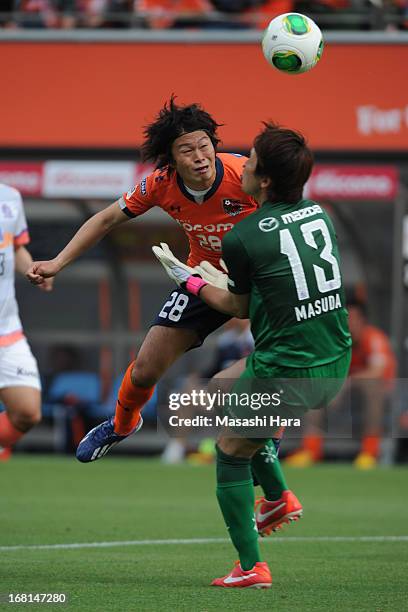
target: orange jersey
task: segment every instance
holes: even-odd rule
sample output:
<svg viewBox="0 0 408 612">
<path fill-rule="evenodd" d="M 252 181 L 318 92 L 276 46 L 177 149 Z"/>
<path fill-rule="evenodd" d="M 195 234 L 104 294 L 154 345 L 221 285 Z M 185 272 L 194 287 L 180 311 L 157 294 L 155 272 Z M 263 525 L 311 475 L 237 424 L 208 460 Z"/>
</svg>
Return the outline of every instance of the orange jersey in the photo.
<svg viewBox="0 0 408 612">
<path fill-rule="evenodd" d="M 120 201 L 122 210 L 131 218 L 142 214 L 157 205 L 170 215 L 184 229 L 189 241 L 190 251 L 187 263 L 191 266 L 197 265 L 203 260 L 207 260 L 218 268 L 221 254 L 221 239 L 238 222 L 258 208 L 256 202 L 241 190 L 241 176 L 247 157 L 224 153 L 216 156 L 216 177 L 213 185 L 204 197 L 204 201 L 200 205 L 186 189 L 179 175 L 174 171 L 169 174 L 167 167 L 154 171 L 132 190 L 123 196 Z"/>
<path fill-rule="evenodd" d="M 350 374 L 352 375 L 370 366 L 383 365 L 384 367 L 381 378 L 388 381 L 393 380 L 396 374 L 396 360 L 388 338 L 384 332 L 373 326 L 367 325 L 363 330 L 360 342 L 352 345 L 352 356 L 350 368 Z"/>
</svg>

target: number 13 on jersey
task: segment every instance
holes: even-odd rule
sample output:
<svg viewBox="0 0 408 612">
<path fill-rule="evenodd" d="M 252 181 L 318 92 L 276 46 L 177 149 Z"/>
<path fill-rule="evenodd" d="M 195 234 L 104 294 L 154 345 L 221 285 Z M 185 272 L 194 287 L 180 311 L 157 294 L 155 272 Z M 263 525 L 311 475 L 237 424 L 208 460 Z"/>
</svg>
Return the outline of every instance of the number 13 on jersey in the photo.
<svg viewBox="0 0 408 612">
<path fill-rule="evenodd" d="M 322 294 L 340 289 L 342 281 L 338 261 L 333 252 L 333 244 L 328 227 L 324 219 L 320 218 L 303 224 L 299 226 L 304 244 L 313 249 L 323 265 L 311 262 L 317 258 L 311 257 L 312 253 L 306 253 L 302 245 L 297 246 L 291 233 L 288 228 L 280 230 L 280 252 L 288 257 L 294 280 L 299 301 L 310 299 L 310 288 L 307 281 L 305 266 L 310 267 L 313 272 L 318 290 Z M 318 242 L 318 236 L 321 244 L 323 238 L 323 247 Z"/>
</svg>

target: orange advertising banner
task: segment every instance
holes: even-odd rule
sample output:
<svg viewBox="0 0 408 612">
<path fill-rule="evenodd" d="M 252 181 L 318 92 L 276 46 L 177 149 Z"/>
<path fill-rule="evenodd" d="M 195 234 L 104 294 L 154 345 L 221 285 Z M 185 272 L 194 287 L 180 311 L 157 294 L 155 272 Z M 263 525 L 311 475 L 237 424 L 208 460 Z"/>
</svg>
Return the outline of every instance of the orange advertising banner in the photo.
<svg viewBox="0 0 408 612">
<path fill-rule="evenodd" d="M 99 43 L 1 42 L 2 74 L 0 147 L 136 147 L 142 142 L 142 127 L 152 120 L 164 101 L 174 92 L 181 103 L 200 102 L 223 126 L 220 130 L 224 149 L 248 149 L 263 120 L 271 119 L 304 132 L 314 150 L 408 151 L 408 44 L 328 44 L 319 65 L 309 73 L 293 76 L 282 74 L 270 67 L 263 58 L 259 44 L 221 43 Z"/>
</svg>

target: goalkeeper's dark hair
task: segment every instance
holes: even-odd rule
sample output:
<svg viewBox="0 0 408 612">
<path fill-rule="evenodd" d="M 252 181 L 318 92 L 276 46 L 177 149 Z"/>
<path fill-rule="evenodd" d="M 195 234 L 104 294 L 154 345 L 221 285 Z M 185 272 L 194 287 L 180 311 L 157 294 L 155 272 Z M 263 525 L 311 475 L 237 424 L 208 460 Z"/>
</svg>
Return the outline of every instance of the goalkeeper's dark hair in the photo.
<svg viewBox="0 0 408 612">
<path fill-rule="evenodd" d="M 195 103 L 183 106 L 178 106 L 175 102 L 175 97 L 173 94 L 169 101 L 165 103 L 163 107 L 159 112 L 155 120 L 144 128 L 144 132 L 145 140 L 142 146 L 142 157 L 144 161 L 153 161 L 157 167 L 162 167 L 168 165 L 172 165 L 173 161 L 171 150 L 174 141 L 183 134 L 201 130 L 207 133 L 215 149 L 220 141 L 217 136 L 217 128 L 223 124 L 218 124 L 199 104 Z"/>
<path fill-rule="evenodd" d="M 272 122 L 265 122 L 263 131 L 255 138 L 254 146 L 257 157 L 257 166 L 255 172 L 257 176 L 271 178 L 271 185 L 267 192 L 268 201 L 275 202 L 280 201 L 290 203 L 295 203 L 302 199 L 303 188 L 311 173 L 314 161 L 313 154 L 309 148 L 303 135 L 293 130 L 282 127 Z"/>
</svg>

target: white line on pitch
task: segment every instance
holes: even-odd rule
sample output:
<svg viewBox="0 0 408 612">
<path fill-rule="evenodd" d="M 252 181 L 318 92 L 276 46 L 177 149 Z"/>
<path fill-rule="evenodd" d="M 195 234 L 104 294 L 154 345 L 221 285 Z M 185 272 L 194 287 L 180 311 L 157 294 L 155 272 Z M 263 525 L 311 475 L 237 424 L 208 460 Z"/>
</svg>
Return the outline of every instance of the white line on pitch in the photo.
<svg viewBox="0 0 408 612">
<path fill-rule="evenodd" d="M 191 539 L 155 539 L 122 541 L 78 543 L 33 545 L 24 545 L 0 546 L 0 551 L 5 552 L 9 551 L 26 550 L 80 549 L 89 548 L 105 548 L 127 546 L 171 545 L 217 544 L 230 542 L 229 538 L 193 538 Z M 402 542 L 408 542 L 408 535 L 400 535 L 398 536 L 332 536 L 278 537 L 265 539 L 261 540 L 266 543 L 283 543 L 300 542 L 304 543 L 311 542 Z"/>
</svg>

